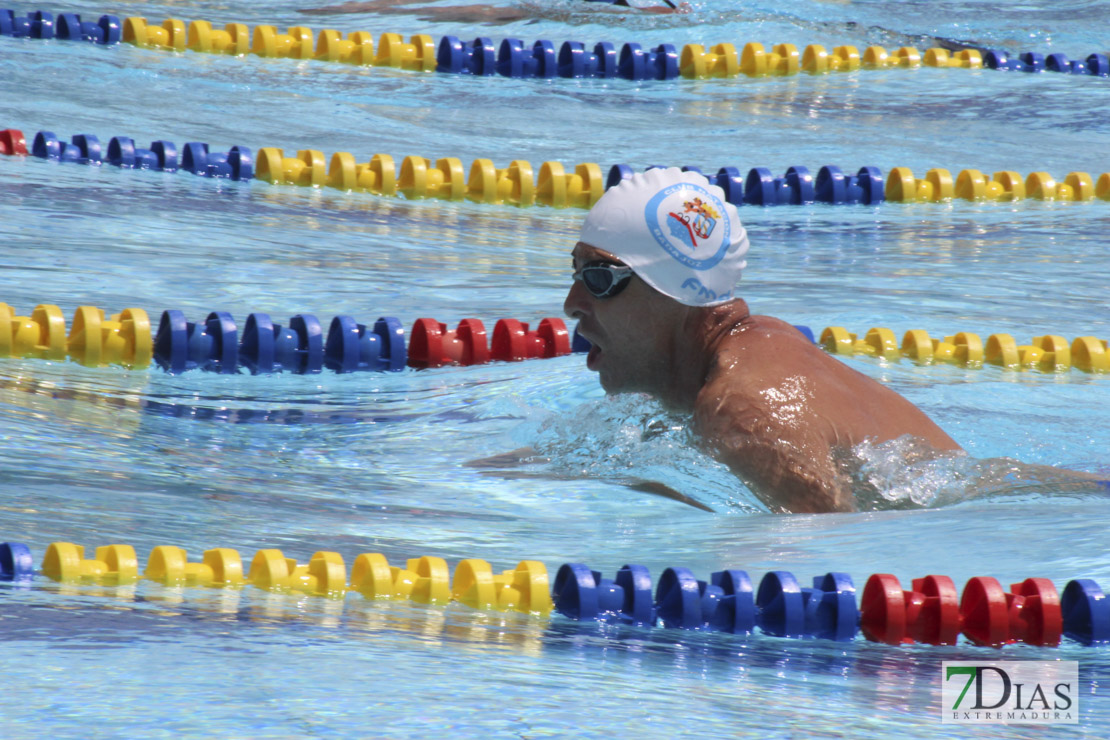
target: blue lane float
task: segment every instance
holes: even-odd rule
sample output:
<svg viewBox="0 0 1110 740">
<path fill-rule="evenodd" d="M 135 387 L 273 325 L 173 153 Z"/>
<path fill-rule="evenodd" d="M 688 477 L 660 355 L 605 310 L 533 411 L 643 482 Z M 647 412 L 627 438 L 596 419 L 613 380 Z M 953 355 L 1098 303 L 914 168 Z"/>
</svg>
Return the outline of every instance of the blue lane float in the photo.
<svg viewBox="0 0 1110 740">
<path fill-rule="evenodd" d="M 227 153 L 211 152 L 206 142 L 187 142 L 182 150 L 179 164 L 178 151 L 172 142 L 160 140 L 152 143 L 149 149 L 136 148 L 133 139 L 123 136 L 114 137 L 110 140 L 106 158 L 98 138 L 90 134 L 73 135 L 70 144 L 62 141 L 51 131 L 40 131 L 35 134 L 30 152 L 32 156 L 47 160 L 96 166 L 104 163 L 126 169 L 145 169 L 174 172 L 180 169 L 199 176 L 246 181 L 254 179 L 253 156 L 250 147 L 235 145 Z"/>
<path fill-rule="evenodd" d="M 572 563 L 562 565 L 558 571 L 553 586 L 552 598 L 557 611 L 575 620 L 599 620 L 653 627 L 656 621 L 656 612 L 652 597 L 652 585 L 650 575 L 646 567 L 638 565 L 625 565 L 619 570 L 615 579 L 604 579 L 599 572 L 591 570 L 583 564 Z"/>
<path fill-rule="evenodd" d="M 1068 60 L 1067 56 L 1061 53 L 1049 54 L 1045 59 L 1045 71 L 1105 77 L 1110 76 L 1110 58 L 1103 54 L 1092 53 L 1084 60 Z"/>
<path fill-rule="evenodd" d="M 671 44 L 661 44 L 653 49 L 645 50 L 637 43 L 625 43 L 621 49 L 618 65 L 618 73 L 621 78 L 635 81 L 648 80 L 673 80 L 679 76 L 679 58 L 677 48 Z"/>
<path fill-rule="evenodd" d="M 339 373 L 362 371 L 401 371 L 407 364 L 404 329 L 399 319 L 392 317 L 380 317 L 371 328 L 359 323 L 349 316 L 335 316 L 330 324 L 325 349 L 325 366 Z"/>
<path fill-rule="evenodd" d="M 553 588 L 552 598 L 557 611 L 573 619 L 603 621 L 651 626 L 657 623 L 670 628 L 747 634 L 758 628 L 766 634 L 783 637 L 811 637 L 844 641 L 853 639 L 858 630 L 859 614 L 855 599 L 855 590 L 850 577 L 842 573 L 829 573 L 815 580 L 812 588 L 801 588 L 792 574 L 777 570 L 765 575 L 756 592 L 745 570 L 726 570 L 713 573 L 709 582 L 699 580 L 686 568 L 674 567 L 664 570 L 652 599 L 650 575 L 644 566 L 628 565 L 621 568 L 615 579 L 609 579 L 581 564 L 564 564 L 558 571 Z"/>
<path fill-rule="evenodd" d="M 1066 55 L 1059 53 L 1050 54 L 1046 56 L 1036 52 L 1024 52 L 1017 55 L 1011 55 L 1001 50 L 990 50 L 983 57 L 984 66 L 994 70 L 1036 73 L 1048 71 L 1070 74 L 1106 77 L 1110 75 L 1110 58 L 1103 54 L 1092 53 L 1082 61 L 1068 59 Z"/>
<path fill-rule="evenodd" d="M 661 623 L 666 627 L 724 632 L 742 634 L 751 632 L 756 625 L 757 617 L 751 582 L 746 572 L 739 570 L 713 572 L 710 582 L 698 580 L 687 568 L 667 568 L 661 576 L 656 591 L 656 608 Z"/>
<path fill-rule="evenodd" d="M 520 39 L 503 39 L 498 52 L 497 71 L 501 76 L 520 78 L 528 77 L 543 78 L 553 78 L 560 73 L 558 62 L 559 58 L 554 45 L 551 41 L 539 40 L 529 47 Z"/>
<path fill-rule="evenodd" d="M 197 142 L 186 143 L 182 152 L 181 169 L 196 175 L 217 178 L 224 178 L 240 181 L 254 180 L 253 160 L 251 150 L 243 146 L 234 146 L 226 153 L 210 151 L 207 143 Z"/>
<path fill-rule="evenodd" d="M 498 72 L 498 57 L 497 50 L 490 38 L 480 37 L 471 42 L 467 43 L 454 36 L 444 36 L 437 47 L 437 71 L 459 74 L 486 76 L 493 75 Z"/>
<path fill-rule="evenodd" d="M 854 585 L 850 576 L 844 573 L 831 572 L 819 577 L 813 577 L 813 588 L 801 588 L 806 615 L 805 620 L 807 632 L 817 638 L 844 641 L 853 639 L 858 629 L 860 615 L 856 602 Z"/>
<path fill-rule="evenodd" d="M 256 312 L 248 315 L 244 328 L 239 354 L 239 364 L 253 375 L 287 372 L 298 374 L 317 374 L 324 363 L 324 347 L 322 326 L 314 316 L 300 313 L 290 319 L 288 326 L 273 323 L 268 314 Z"/>
<path fill-rule="evenodd" d="M 395 317 L 381 317 L 369 328 L 346 315 L 332 318 L 326 337 L 321 324 L 315 316 L 304 314 L 293 315 L 286 326 L 275 324 L 266 313 L 252 313 L 247 317 L 241 338 L 234 318 L 226 312 L 211 312 L 202 323 L 188 322 L 180 310 L 163 311 L 154 340 L 154 361 L 170 375 L 199 370 L 221 374 L 237 374 L 242 368 L 254 375 L 287 372 L 297 374 L 317 374 L 325 367 L 339 373 L 367 371 L 401 371 L 407 364 L 404 327 Z"/>
<path fill-rule="evenodd" d="M 58 16 L 56 31 L 56 38 L 63 40 L 92 42 L 103 45 L 113 45 L 119 43 L 121 39 L 121 25 L 118 17 L 110 15 L 102 15 L 96 22 L 88 21 L 82 21 L 79 15 L 71 13 L 66 13 Z"/>
<path fill-rule="evenodd" d="M 816 179 L 805 166 L 791 166 L 782 177 L 775 177 L 768 168 L 759 167 L 751 168 L 745 176 L 735 167 L 722 167 L 714 174 L 707 174 L 697 167 L 684 165 L 681 170 L 697 172 L 724 191 L 726 200 L 736 206 L 749 205 L 767 206 L 788 205 L 803 205 L 818 202 L 837 205 L 857 204 L 874 205 L 885 201 L 883 172 L 877 167 L 864 166 L 854 175 L 845 176 L 841 169 L 833 165 L 826 165 L 819 170 Z M 616 164 L 611 167 L 607 175 L 606 190 L 633 176 L 635 170 L 627 164 Z"/>
<path fill-rule="evenodd" d="M 187 322 L 182 311 L 168 310 L 163 312 L 154 342 L 154 359 L 165 371 L 174 374 L 196 369 L 225 374 L 237 373 L 238 357 L 237 327 L 231 316 L 225 312 L 211 312 L 203 323 Z"/>
<path fill-rule="evenodd" d="M 113 45 L 121 42 L 121 25 L 118 17 L 111 15 L 103 15 L 96 21 L 82 21 L 78 14 L 68 13 L 60 14 L 56 20 L 51 13 L 44 11 L 35 11 L 26 16 L 18 16 L 10 9 L 0 9 L 0 35 L 20 38 L 55 39 L 70 41 L 86 41 L 104 45 Z"/>
<path fill-rule="evenodd" d="M 74 135 L 69 143 L 60 141 L 51 131 L 40 131 L 35 134 L 30 152 L 32 156 L 44 159 L 78 164 L 99 165 L 102 161 L 101 148 L 97 137 L 85 134 Z"/>
<path fill-rule="evenodd" d="M 1063 617 L 1063 635 L 1086 645 L 1110 642 L 1110 603 L 1097 583 L 1089 579 L 1075 579 L 1067 584 L 1061 597 L 1060 604 Z"/>
<path fill-rule="evenodd" d="M 188 364 L 197 369 L 222 374 L 234 374 L 238 372 L 238 331 L 234 320 L 228 312 L 217 311 L 209 313 L 203 324 L 187 323 L 188 349 Z"/>
<path fill-rule="evenodd" d="M 48 40 L 55 38 L 53 14 L 45 11 L 34 11 L 26 16 L 16 16 L 11 9 L 0 9 L 0 35 Z"/>
<path fill-rule="evenodd" d="M 995 70 L 1033 73 L 1045 71 L 1044 58 L 1040 53 L 1027 52 L 1014 56 L 1009 56 L 1006 51 L 996 50 L 990 50 L 983 57 L 984 66 Z"/>
<path fill-rule="evenodd" d="M 7 581 L 23 581 L 32 579 L 34 571 L 34 565 L 32 555 L 29 548 L 25 544 L 4 542 L 0 544 L 0 580 Z"/>
<path fill-rule="evenodd" d="M 837 166 L 827 165 L 819 170 L 815 183 L 816 201 L 835 205 L 850 204 L 876 205 L 881 203 L 885 200 L 883 175 L 879 168 L 868 166 L 861 167 L 855 175 L 845 175 Z"/>
<path fill-rule="evenodd" d="M 613 44 L 606 42 L 598 42 L 590 51 L 583 42 L 567 41 L 561 45 L 558 57 L 558 72 L 561 77 L 570 78 L 579 78 L 594 77 L 606 79 L 621 76 L 624 72 L 620 65 L 620 57 Z"/>
<path fill-rule="evenodd" d="M 442 37 L 437 49 L 437 72 L 486 76 L 496 75 L 518 78 L 583 78 L 672 79 L 678 76 L 678 55 L 673 46 L 665 45 L 646 52 L 637 44 L 626 44 L 619 53 L 612 43 L 600 42 L 589 48 L 581 42 L 566 41 L 556 50 L 555 43 L 541 39 L 529 47 L 521 39 L 505 38 L 498 47 L 490 38 L 480 37 L 471 42 L 463 42 L 457 36 Z"/>
<path fill-rule="evenodd" d="M 745 181 L 745 201 L 750 204 L 763 206 L 770 205 L 800 205 L 812 203 L 816 201 L 813 178 L 806 167 L 791 166 L 783 177 L 777 178 L 767 168 L 757 167 L 750 170 Z"/>
<path fill-rule="evenodd" d="M 110 139 L 106 163 L 122 169 L 144 169 L 168 172 L 176 172 L 178 168 L 178 160 L 177 151 L 172 142 L 164 141 L 153 141 L 149 149 L 136 148 L 133 138 L 117 136 Z"/>
</svg>

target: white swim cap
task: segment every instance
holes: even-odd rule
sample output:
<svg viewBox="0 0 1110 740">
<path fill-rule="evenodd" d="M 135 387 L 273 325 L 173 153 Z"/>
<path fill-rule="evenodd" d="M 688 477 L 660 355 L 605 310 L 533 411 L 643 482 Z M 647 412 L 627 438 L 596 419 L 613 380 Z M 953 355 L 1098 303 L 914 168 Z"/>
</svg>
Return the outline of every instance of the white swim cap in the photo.
<svg viewBox="0 0 1110 740">
<path fill-rule="evenodd" d="M 580 241 L 611 253 L 633 269 L 636 274 L 656 290 L 686 305 L 711 306 L 728 302 L 746 264 L 744 257 L 750 245 L 735 206 L 725 200 L 724 191 L 696 172 L 684 172 L 677 168 L 658 169 L 636 174 L 608 190 L 588 213 L 580 233 Z"/>
</svg>

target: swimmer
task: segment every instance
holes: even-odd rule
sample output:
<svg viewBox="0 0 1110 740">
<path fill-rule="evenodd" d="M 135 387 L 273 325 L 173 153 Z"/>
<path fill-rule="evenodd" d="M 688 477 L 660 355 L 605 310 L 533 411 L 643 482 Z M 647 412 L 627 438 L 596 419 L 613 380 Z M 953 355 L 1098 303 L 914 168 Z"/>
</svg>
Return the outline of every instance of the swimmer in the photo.
<svg viewBox="0 0 1110 740">
<path fill-rule="evenodd" d="M 752 315 L 745 301 L 734 294 L 750 243 L 734 206 L 725 200 L 723 191 L 696 173 L 670 168 L 639 173 L 606 192 L 587 216 L 572 254 L 574 281 L 564 302 L 565 314 L 578 321 L 579 334 L 592 344 L 586 360 L 607 393 L 640 392 L 656 397 L 667 409 L 692 414 L 692 428 L 710 454 L 727 465 L 774 512 L 815 512 L 848 511 L 856 509 L 851 476 L 842 461 L 855 445 L 912 437 L 939 453 L 962 451 L 959 445 L 914 405 L 900 395 L 822 351 L 790 324 L 769 316 Z"/>
<path fill-rule="evenodd" d="M 426 0 L 350 0 L 342 4 L 299 10 L 301 14 L 318 15 L 332 15 L 354 13 L 405 14 L 417 15 L 418 20 L 460 23 L 475 22 L 497 25 L 532 19 L 536 16 L 535 10 L 521 7 L 499 7 L 483 4 L 461 5 L 420 5 Z M 651 13 L 690 13 L 690 6 L 683 1 L 677 5 L 670 0 L 618 0 L 610 3 L 605 0 L 585 0 L 592 3 L 610 4 L 620 7 Z"/>
</svg>

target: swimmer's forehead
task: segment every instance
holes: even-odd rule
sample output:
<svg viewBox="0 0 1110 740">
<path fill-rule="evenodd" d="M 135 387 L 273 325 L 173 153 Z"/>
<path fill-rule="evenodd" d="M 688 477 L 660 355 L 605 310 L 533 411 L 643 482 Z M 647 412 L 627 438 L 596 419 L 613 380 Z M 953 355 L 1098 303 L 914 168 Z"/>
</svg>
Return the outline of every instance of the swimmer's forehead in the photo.
<svg viewBox="0 0 1110 740">
<path fill-rule="evenodd" d="M 623 261 L 618 258 L 610 252 L 592 246 L 584 242 L 578 242 L 572 251 L 572 257 L 575 265 L 583 265 L 590 262 L 601 261 L 624 265 Z"/>
</svg>

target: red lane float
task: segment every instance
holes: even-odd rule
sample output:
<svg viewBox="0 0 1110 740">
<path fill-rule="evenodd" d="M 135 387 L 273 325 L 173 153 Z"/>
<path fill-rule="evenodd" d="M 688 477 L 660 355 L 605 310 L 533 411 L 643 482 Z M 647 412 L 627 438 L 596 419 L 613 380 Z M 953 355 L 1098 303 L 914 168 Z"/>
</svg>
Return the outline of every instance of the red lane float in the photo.
<svg viewBox="0 0 1110 740">
<path fill-rule="evenodd" d="M 535 331 L 529 331 L 529 324 L 510 319 L 503 319 L 498 321 L 494 329 L 491 351 L 491 358 L 495 360 L 514 361 L 535 358 L 550 358 L 570 354 L 570 337 L 563 321 L 555 318 L 544 318 Z"/>
<path fill-rule="evenodd" d="M 413 324 L 409 345 L 409 366 L 416 368 L 432 368 L 447 365 L 461 365 L 465 366 L 487 363 L 490 358 L 485 327 L 480 320 L 471 318 L 463 319 L 454 331 L 449 331 L 446 324 L 438 322 L 433 319 L 423 318 L 418 320 Z"/>
<path fill-rule="evenodd" d="M 867 580 L 861 599 L 861 629 L 868 640 L 893 644 L 918 642 L 936 645 L 954 645 L 960 630 L 959 609 L 955 586 L 949 576 L 928 576 L 922 579 L 914 579 L 912 591 L 903 591 L 897 578 L 889 574 L 874 574 Z"/>
<path fill-rule="evenodd" d="M 1041 578 L 1029 578 L 1019 584 L 1013 584 L 1008 594 L 993 577 L 976 577 L 969 580 L 959 600 L 951 577 L 934 575 L 912 580 L 912 591 L 903 591 L 897 578 L 889 574 L 875 574 L 868 579 L 862 595 L 860 628 L 867 639 L 888 644 L 921 643 L 936 645 L 955 645 L 960 632 L 976 644 L 996 647 L 1019 641 L 1038 646 L 1057 646 L 1062 632 L 1062 613 L 1058 594 L 1051 581 Z"/>
<path fill-rule="evenodd" d="M 12 155 L 28 155 L 24 134 L 20 130 L 12 129 L 0 130 L 0 154 L 11 156 Z"/>
<path fill-rule="evenodd" d="M 1003 644 L 1020 641 L 1039 646 L 1055 646 L 1059 644 L 1062 631 L 1062 616 L 1059 595 L 1051 581 L 1041 578 L 1029 578 L 1019 584 L 1012 584 L 1010 593 L 1005 593 L 996 579 L 989 577 L 977 577 L 969 580 L 965 587 L 961 603 L 961 613 L 963 620 L 963 633 L 976 644 L 999 647 Z"/>
<path fill-rule="evenodd" d="M 487 332 L 482 322 L 476 319 L 463 319 L 455 330 L 448 330 L 447 325 L 433 319 L 423 318 L 414 323 L 409 343 L 408 364 L 416 368 L 430 368 L 452 365 L 468 366 L 487 363 L 492 360 L 513 361 L 536 358 L 552 358 L 570 353 L 570 336 L 563 321 L 556 318 L 543 318 L 535 331 L 530 331 L 528 324 L 512 319 L 501 319 L 495 324 L 491 346 L 487 344 Z"/>
</svg>

